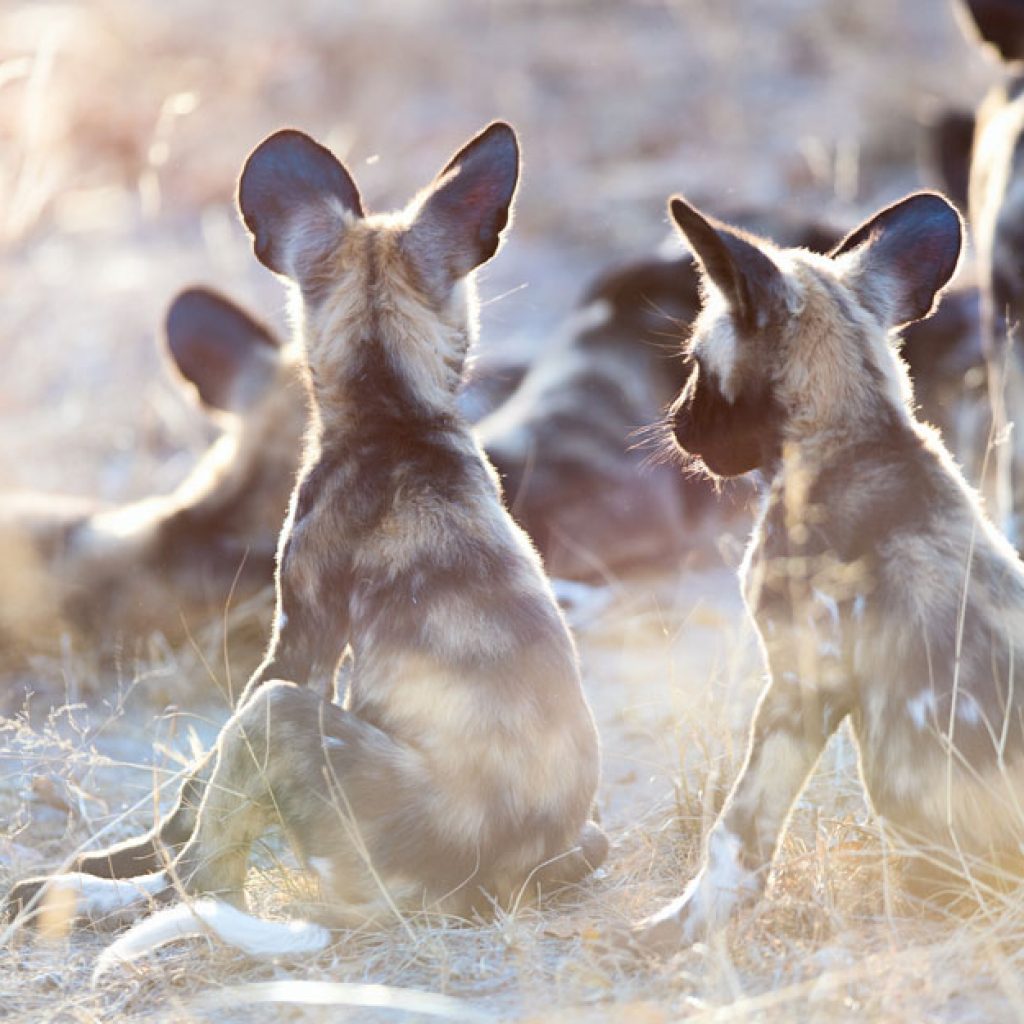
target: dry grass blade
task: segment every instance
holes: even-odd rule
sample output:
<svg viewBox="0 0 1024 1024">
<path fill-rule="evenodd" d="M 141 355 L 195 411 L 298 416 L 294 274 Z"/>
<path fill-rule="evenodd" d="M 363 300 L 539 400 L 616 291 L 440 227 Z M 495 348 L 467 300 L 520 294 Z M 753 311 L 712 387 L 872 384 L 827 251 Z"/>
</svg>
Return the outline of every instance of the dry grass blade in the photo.
<svg viewBox="0 0 1024 1024">
<path fill-rule="evenodd" d="M 208 1010 L 234 1009 L 241 1005 L 269 1003 L 387 1010 L 473 1024 L 484 1024 L 497 1019 L 493 1015 L 478 1009 L 463 1001 L 435 993 L 375 984 L 364 984 L 289 980 L 285 981 L 238 985 L 200 996 L 192 1003 L 197 1009 Z"/>
</svg>

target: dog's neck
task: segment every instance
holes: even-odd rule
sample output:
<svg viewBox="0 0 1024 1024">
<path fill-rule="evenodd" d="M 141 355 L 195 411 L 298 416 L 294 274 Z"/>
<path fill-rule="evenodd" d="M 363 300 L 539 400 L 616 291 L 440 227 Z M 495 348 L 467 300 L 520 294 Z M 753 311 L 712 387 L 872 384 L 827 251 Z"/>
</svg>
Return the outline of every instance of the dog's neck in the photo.
<svg viewBox="0 0 1024 1024">
<path fill-rule="evenodd" d="M 459 419 L 455 397 L 462 382 L 468 338 L 456 330 L 439 323 L 429 332 L 402 331 L 399 335 L 388 315 L 369 315 L 331 341 L 318 340 L 317 349 L 343 353 L 345 357 L 331 362 L 316 359 L 310 345 L 307 369 L 312 411 L 309 439 L 312 447 L 335 446 L 365 438 L 367 434 L 385 430 L 414 430 L 418 424 Z"/>
</svg>

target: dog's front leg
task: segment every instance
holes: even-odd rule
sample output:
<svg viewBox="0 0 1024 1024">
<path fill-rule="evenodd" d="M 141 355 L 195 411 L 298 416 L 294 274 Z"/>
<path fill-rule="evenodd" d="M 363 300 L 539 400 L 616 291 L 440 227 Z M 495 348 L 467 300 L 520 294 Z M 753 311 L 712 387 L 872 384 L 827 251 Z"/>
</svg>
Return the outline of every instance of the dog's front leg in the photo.
<svg viewBox="0 0 1024 1024">
<path fill-rule="evenodd" d="M 794 673 L 785 671 L 765 689 L 756 710 L 745 764 L 719 817 L 709 833 L 703 865 L 680 897 L 637 926 L 631 938 L 642 950 L 661 953 L 693 942 L 717 925 L 725 922 L 737 905 L 754 900 L 763 890 L 774 851 L 791 809 L 828 740 L 848 710 L 837 695 L 802 686 Z"/>
<path fill-rule="evenodd" d="M 275 618 L 267 653 L 247 683 L 235 706 L 242 707 L 268 681 L 281 680 L 304 685 L 311 683 L 333 689 L 334 676 L 348 641 L 350 577 L 345 559 L 339 556 L 329 559 L 296 527 L 295 532 L 284 542 L 278 574 Z"/>
</svg>

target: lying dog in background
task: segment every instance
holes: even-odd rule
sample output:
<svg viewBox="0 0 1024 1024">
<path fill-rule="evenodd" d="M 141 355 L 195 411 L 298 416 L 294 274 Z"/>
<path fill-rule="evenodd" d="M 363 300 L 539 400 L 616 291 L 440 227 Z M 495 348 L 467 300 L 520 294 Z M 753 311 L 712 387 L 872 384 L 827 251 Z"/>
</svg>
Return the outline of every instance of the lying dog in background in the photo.
<svg viewBox="0 0 1024 1024">
<path fill-rule="evenodd" d="M 228 300 L 205 289 L 190 289 L 177 296 L 167 312 L 165 335 L 167 350 L 182 385 L 193 388 L 203 410 L 224 429 L 174 492 L 112 507 L 86 499 L 27 494 L 0 497 L 0 547 L 7 567 L 0 585 L 0 646 L 5 667 L 13 667 L 33 652 L 57 651 L 66 636 L 77 654 L 131 655 L 154 632 L 173 645 L 183 643 L 188 633 L 224 619 L 226 606 L 243 604 L 271 584 L 277 537 L 294 481 L 308 414 L 296 347 L 281 345 L 272 332 Z M 257 639 L 244 632 L 233 650 L 250 672 L 262 654 L 271 608 L 268 600 Z"/>
</svg>

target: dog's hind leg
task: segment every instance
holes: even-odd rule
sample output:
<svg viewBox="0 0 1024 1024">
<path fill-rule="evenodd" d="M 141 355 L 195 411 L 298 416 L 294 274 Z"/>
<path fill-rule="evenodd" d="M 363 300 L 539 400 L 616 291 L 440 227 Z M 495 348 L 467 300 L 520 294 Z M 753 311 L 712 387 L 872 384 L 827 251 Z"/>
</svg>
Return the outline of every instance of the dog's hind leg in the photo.
<svg viewBox="0 0 1024 1024">
<path fill-rule="evenodd" d="M 296 559 L 287 557 L 294 546 L 290 540 L 285 549 L 286 561 L 281 573 L 282 595 L 278 605 L 292 609 L 291 618 L 279 609 L 274 633 L 268 654 L 250 679 L 239 701 L 240 710 L 255 696 L 266 681 L 284 678 L 305 682 L 320 675 L 333 675 L 344 647 L 322 621 L 323 609 L 312 608 L 292 592 L 289 568 Z M 82 855 L 72 863 L 73 870 L 106 878 L 125 878 L 138 876 L 162 869 L 176 856 L 192 835 L 214 758 L 212 751 L 189 771 L 174 806 L 154 827 L 142 836 L 103 850 Z M 344 621 L 344 610 L 333 606 L 327 612 L 333 622 Z"/>
<path fill-rule="evenodd" d="M 355 715 L 323 701 L 310 689 L 274 680 L 262 686 L 223 728 L 216 746 L 216 764 L 205 792 L 194 832 L 175 862 L 175 872 L 188 893 L 213 895 L 240 904 L 251 843 L 267 828 L 280 825 L 302 857 L 330 856 L 339 866 L 350 860 L 345 825 L 360 829 L 368 807 L 381 814 L 397 799 L 394 772 L 386 761 L 397 746 L 384 734 Z"/>
<path fill-rule="evenodd" d="M 251 843 L 276 820 L 287 828 L 288 804 L 298 790 L 324 786 L 320 778 L 297 778 L 302 773 L 303 751 L 311 742 L 319 742 L 319 732 L 310 729 L 310 706 L 321 704 L 318 698 L 292 684 L 273 682 L 264 685 L 224 724 L 214 750 L 215 764 L 209 781 L 205 787 L 193 830 L 174 862 L 175 873 L 188 892 L 210 894 L 236 904 L 241 902 Z"/>
<path fill-rule="evenodd" d="M 233 904 L 241 904 L 251 843 L 269 827 L 280 823 L 303 853 L 309 836 L 329 813 L 331 794 L 327 773 L 331 756 L 342 742 L 331 731 L 356 738 L 373 729 L 354 716 L 322 701 L 312 691 L 289 683 L 271 682 L 264 686 L 223 726 L 212 754 L 213 765 L 198 808 L 191 804 L 178 811 L 189 831 L 170 865 L 158 864 L 156 872 L 138 871 L 128 879 L 96 878 L 81 871 L 19 882 L 8 899 L 8 914 L 19 914 L 59 897 L 69 906 L 67 917 L 94 919 L 116 912 L 138 912 L 149 897 L 165 900 L 182 888 L 188 893 L 210 895 Z M 124 844 L 137 863 L 148 863 L 139 853 L 140 844 Z M 154 829 L 153 846 L 157 850 L 161 838 Z"/>
<path fill-rule="evenodd" d="M 190 770 L 171 809 L 145 834 L 102 850 L 80 854 L 72 863 L 72 870 L 86 874 L 112 879 L 129 878 L 152 873 L 165 867 L 173 861 L 192 834 L 206 781 L 213 764 L 213 755 L 211 751 Z"/>
<path fill-rule="evenodd" d="M 168 886 L 165 871 L 174 861 L 193 833 L 204 788 L 213 764 L 212 750 L 186 776 L 173 807 L 145 834 L 102 850 L 80 854 L 71 863 L 69 873 L 25 879 L 15 884 L 4 901 L 3 916 L 15 917 L 42 906 L 46 890 L 54 890 L 53 883 L 60 880 L 64 890 L 74 894 L 74 912 L 70 915 L 95 918 L 97 914 L 127 908 L 132 903 L 131 894 L 147 893 L 152 896 Z M 165 879 L 162 884 L 150 883 L 158 873 Z M 119 887 L 114 884 L 118 879 L 135 884 Z M 89 878 L 108 884 L 90 884 Z M 140 888 L 139 882 L 144 877 L 147 882 Z"/>
<path fill-rule="evenodd" d="M 118 962 L 139 956 L 170 939 L 213 932 L 227 943 L 257 956 L 307 953 L 324 948 L 330 941 L 330 931 L 311 922 L 262 920 L 240 910 L 251 844 L 264 830 L 276 824 L 281 825 L 298 852 L 328 886 L 332 910 L 357 912 L 366 919 L 381 910 L 380 891 L 387 892 L 387 879 L 376 874 L 377 835 L 387 845 L 394 833 L 387 825 L 375 830 L 371 819 L 377 814 L 392 822 L 399 811 L 422 798 L 424 788 L 407 777 L 398 783 L 393 759 L 403 760 L 402 748 L 381 731 L 351 713 L 323 701 L 307 688 L 275 681 L 267 683 L 224 725 L 216 746 L 216 764 L 205 791 L 194 832 L 175 863 L 173 873 L 184 892 L 196 897 L 167 908 L 136 924 L 103 953 L 96 968 L 99 975 Z M 414 849 L 422 851 L 424 845 L 413 838 Z M 406 763 L 415 770 L 416 756 Z"/>
</svg>

